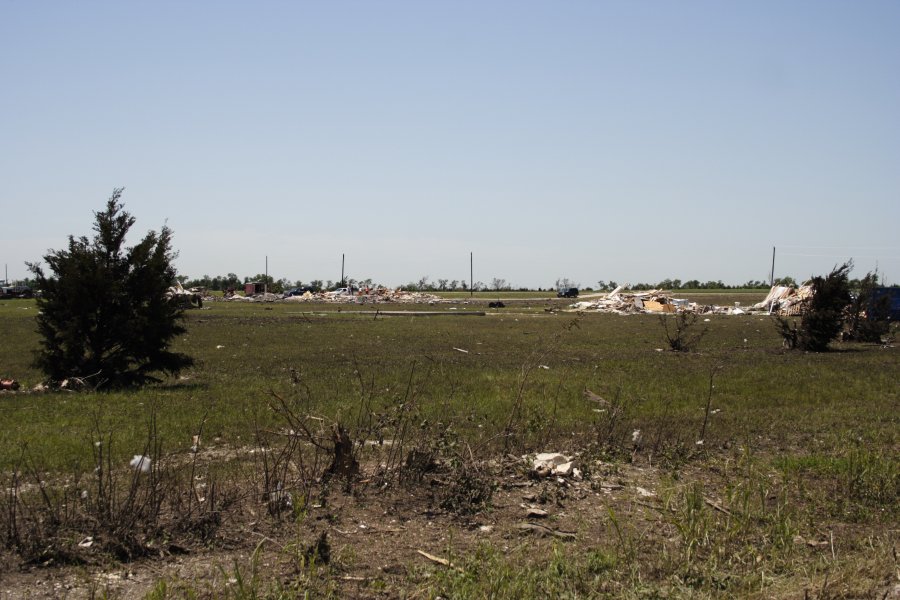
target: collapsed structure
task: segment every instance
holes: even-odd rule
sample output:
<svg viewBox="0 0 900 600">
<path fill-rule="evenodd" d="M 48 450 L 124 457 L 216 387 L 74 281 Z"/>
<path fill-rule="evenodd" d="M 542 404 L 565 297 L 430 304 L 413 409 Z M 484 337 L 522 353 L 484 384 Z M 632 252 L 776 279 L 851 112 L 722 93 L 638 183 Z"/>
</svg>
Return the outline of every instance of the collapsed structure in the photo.
<svg viewBox="0 0 900 600">
<path fill-rule="evenodd" d="M 378 287 L 351 293 L 335 291 L 315 292 L 308 291 L 300 295 L 285 297 L 271 293 L 248 296 L 233 295 L 223 299 L 229 301 L 264 302 L 280 301 L 298 303 L 329 303 L 348 304 L 352 303 L 361 304 L 391 303 L 408 304 L 431 304 L 452 302 L 437 295 L 428 293 L 407 291 L 400 289 Z"/>
<path fill-rule="evenodd" d="M 804 303 L 812 299 L 814 292 L 814 288 L 810 285 L 803 285 L 798 288 L 794 288 L 789 286 L 773 286 L 765 299 L 752 307 L 755 310 L 765 310 L 770 313 L 778 314 L 784 316 L 793 316 L 800 315 L 803 311 Z"/>
<path fill-rule="evenodd" d="M 168 288 L 165 294 L 167 300 L 186 308 L 195 307 L 202 308 L 203 297 L 202 290 L 197 288 L 185 289 L 180 282 L 176 281 L 174 285 Z"/>
<path fill-rule="evenodd" d="M 738 302 L 731 306 L 707 305 L 676 297 L 669 291 L 658 289 L 643 291 L 627 291 L 627 284 L 605 294 L 599 294 L 568 306 L 571 311 L 625 314 L 666 313 L 689 312 L 700 314 L 716 314 L 739 315 L 762 312 L 784 316 L 796 316 L 801 314 L 815 292 L 811 285 L 804 285 L 797 288 L 784 286 L 773 286 L 764 300 L 751 306 L 743 307 Z M 204 295 L 202 299 L 208 301 L 312 303 L 351 304 L 434 304 L 459 302 L 432 293 L 409 291 L 398 288 L 376 287 L 355 292 L 339 291 L 306 292 L 300 295 L 284 297 L 280 294 L 262 293 L 244 295 L 232 294 L 223 297 Z M 198 297 L 203 290 L 192 289 L 186 291 L 178 286 L 170 291 L 171 296 L 181 299 Z"/>
<path fill-rule="evenodd" d="M 766 298 L 762 301 L 750 307 L 742 308 L 738 302 L 733 306 L 704 305 L 684 299 L 674 298 L 671 293 L 663 290 L 635 291 L 624 291 L 627 286 L 621 286 L 597 299 L 588 301 L 583 301 L 572 304 L 571 308 L 578 311 L 602 312 L 620 314 L 693 312 L 699 314 L 717 314 L 740 315 L 756 312 L 786 316 L 800 315 L 804 306 L 814 293 L 812 286 L 806 285 L 798 288 L 779 286 L 773 286 Z"/>
</svg>

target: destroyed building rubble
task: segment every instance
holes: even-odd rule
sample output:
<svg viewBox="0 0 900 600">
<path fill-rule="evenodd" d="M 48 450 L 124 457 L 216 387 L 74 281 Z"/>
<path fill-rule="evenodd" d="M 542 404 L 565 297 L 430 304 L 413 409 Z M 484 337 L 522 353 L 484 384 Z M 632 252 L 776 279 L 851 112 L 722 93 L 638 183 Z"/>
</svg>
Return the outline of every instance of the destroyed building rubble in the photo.
<svg viewBox="0 0 900 600">
<path fill-rule="evenodd" d="M 369 304 L 386 303 L 409 304 L 431 304 L 453 302 L 434 294 L 379 287 L 360 291 L 352 294 L 338 291 L 312 292 L 308 291 L 301 295 L 291 296 L 284 298 L 280 295 L 267 293 L 245 296 L 235 294 L 225 298 L 207 298 L 211 300 L 239 301 L 250 302 L 265 302 L 282 301 L 288 303 L 304 303 Z"/>
<path fill-rule="evenodd" d="M 777 314 L 784 316 L 800 315 L 814 292 L 812 286 L 806 285 L 798 287 L 773 286 L 764 300 L 751 306 L 741 306 L 739 302 L 731 306 L 708 305 L 673 296 L 671 292 L 660 289 L 641 291 L 628 290 L 625 284 L 606 294 L 599 294 L 569 305 L 569 310 L 577 312 L 596 312 L 620 314 L 632 314 L 692 312 L 698 314 L 715 314 L 738 315 L 753 313 Z M 460 300 L 444 298 L 437 294 L 404 290 L 400 288 L 377 287 L 352 293 L 341 291 L 306 292 L 300 295 L 284 297 L 273 293 L 259 293 L 250 295 L 228 294 L 222 296 L 203 295 L 202 301 L 314 303 L 349 304 L 435 304 L 456 303 Z M 191 289 L 186 294 L 196 294 L 199 290 Z M 500 302 L 494 304 L 503 306 Z"/>
<path fill-rule="evenodd" d="M 786 286 L 773 286 L 765 299 L 752 307 L 755 310 L 768 312 L 785 316 L 794 316 L 802 314 L 805 303 L 812 299 L 814 292 L 812 285 L 804 285 L 797 288 Z"/>
<path fill-rule="evenodd" d="M 625 291 L 628 286 L 620 286 L 599 298 L 577 302 L 569 307 L 576 311 L 624 314 L 663 313 L 690 312 L 701 314 L 716 314 L 739 315 L 762 312 L 787 316 L 801 315 L 806 303 L 813 295 L 813 286 L 806 285 L 798 288 L 779 286 L 774 286 L 764 300 L 750 307 L 741 307 L 738 302 L 733 306 L 704 305 L 684 299 L 673 297 L 671 293 L 660 289 L 645 291 Z"/>
</svg>

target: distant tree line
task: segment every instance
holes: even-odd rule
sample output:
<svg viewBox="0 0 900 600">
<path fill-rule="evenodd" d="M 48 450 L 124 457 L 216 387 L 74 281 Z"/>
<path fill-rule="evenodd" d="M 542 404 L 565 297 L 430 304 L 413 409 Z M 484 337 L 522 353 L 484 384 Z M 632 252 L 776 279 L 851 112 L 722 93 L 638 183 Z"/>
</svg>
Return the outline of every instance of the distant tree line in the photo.
<svg viewBox="0 0 900 600">
<path fill-rule="evenodd" d="M 275 279 L 272 275 L 259 274 L 242 278 L 233 273 L 211 277 L 207 275 L 192 279 L 179 275 L 178 280 L 186 287 L 202 287 L 213 291 L 241 290 L 246 282 L 266 283 L 270 292 L 277 293 L 296 287 L 305 287 L 315 291 L 326 291 L 349 286 L 357 288 L 373 288 L 382 286 L 371 278 L 359 279 L 347 277 L 344 281 L 315 279 L 307 281 L 284 278 Z M 770 287 L 767 281 L 751 280 L 739 285 L 729 285 L 720 280 L 703 281 L 695 280 L 667 279 L 654 283 L 642 282 L 630 285 L 629 289 L 642 291 L 656 289 L 677 290 L 732 289 L 753 289 L 766 290 Z M 433 280 L 427 275 L 400 286 L 404 290 L 427 292 L 463 292 L 470 291 L 469 281 L 465 279 L 438 278 Z M 514 286 L 505 279 L 494 277 L 488 284 L 477 280 L 470 285 L 473 291 L 543 291 L 544 289 Z M 620 284 L 615 281 L 598 280 L 596 287 L 580 285 L 576 282 L 567 278 L 559 278 L 545 290 L 557 290 L 563 288 L 576 287 L 585 291 L 612 291 Z M 798 287 L 798 282 L 793 277 L 785 276 L 774 280 L 775 285 Z M 849 279 L 849 289 L 859 289 L 865 285 L 864 279 Z"/>
</svg>

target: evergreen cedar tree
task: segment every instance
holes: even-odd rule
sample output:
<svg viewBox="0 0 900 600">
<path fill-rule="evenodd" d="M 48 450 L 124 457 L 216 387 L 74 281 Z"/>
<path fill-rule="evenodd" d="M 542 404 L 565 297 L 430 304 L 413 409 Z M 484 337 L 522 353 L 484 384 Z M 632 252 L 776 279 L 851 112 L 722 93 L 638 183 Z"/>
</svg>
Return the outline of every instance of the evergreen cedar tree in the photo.
<svg viewBox="0 0 900 600">
<path fill-rule="evenodd" d="M 789 341 L 791 346 L 807 351 L 820 352 L 826 351 L 830 342 L 838 337 L 844 325 L 844 310 L 851 302 L 848 274 L 852 268 L 852 260 L 839 267 L 835 267 L 826 277 L 816 276 L 811 279 L 813 294 L 806 307 L 798 328 L 782 317 L 778 317 L 778 325 L 784 338 Z"/>
<path fill-rule="evenodd" d="M 114 189 L 103 211 L 95 212 L 94 238 L 69 236 L 68 249 L 51 251 L 43 257 L 52 274 L 47 277 L 39 264 L 28 264 L 42 293 L 38 301 L 38 331 L 43 339 L 34 364 L 56 383 L 77 376 L 96 388 L 115 388 L 160 381 L 153 374 L 175 375 L 195 362 L 190 356 L 168 350 L 170 340 L 186 331 L 181 324 L 183 308 L 167 298 L 166 293 L 175 280 L 176 272 L 172 262 L 176 255 L 171 248 L 172 231 L 164 226 L 158 233 L 150 230 L 136 246 L 123 248 L 126 236 L 136 219 L 124 209 L 120 200 L 123 188 Z"/>
</svg>

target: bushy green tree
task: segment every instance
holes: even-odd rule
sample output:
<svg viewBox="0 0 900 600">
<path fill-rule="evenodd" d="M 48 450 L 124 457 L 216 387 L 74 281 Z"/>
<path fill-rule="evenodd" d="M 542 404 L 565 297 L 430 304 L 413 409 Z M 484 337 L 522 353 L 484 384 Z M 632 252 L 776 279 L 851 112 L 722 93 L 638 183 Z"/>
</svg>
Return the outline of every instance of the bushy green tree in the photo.
<svg viewBox="0 0 900 600">
<path fill-rule="evenodd" d="M 51 273 L 46 276 L 40 264 L 28 264 L 42 291 L 37 320 L 38 329 L 43 339 L 35 364 L 54 382 L 78 376 L 97 388 L 121 387 L 159 380 L 153 374 L 176 374 L 193 364 L 193 358 L 168 350 L 172 338 L 186 331 L 181 324 L 182 308 L 167 298 L 167 291 L 176 278 L 171 245 L 172 232 L 165 226 L 158 232 L 150 231 L 135 246 L 124 248 L 125 238 L 136 219 L 120 203 L 123 188 L 114 190 L 103 211 L 95 212 L 94 238 L 70 236 L 67 249 L 50 251 L 43 257 Z"/>
<path fill-rule="evenodd" d="M 827 351 L 828 344 L 840 335 L 844 322 L 844 309 L 851 303 L 848 274 L 852 268 L 852 260 L 839 267 L 835 267 L 826 277 L 816 276 L 809 281 L 813 289 L 813 295 L 805 304 L 799 327 L 783 318 L 778 318 L 778 325 L 788 346 L 815 352 Z"/>
<path fill-rule="evenodd" d="M 849 282 L 850 287 L 856 290 L 848 310 L 847 329 L 847 337 L 852 340 L 868 342 L 880 342 L 882 337 L 890 333 L 890 298 L 886 295 L 876 298 L 875 291 L 878 286 L 878 274 L 874 272 L 869 272 L 861 279 L 854 279 Z"/>
</svg>

